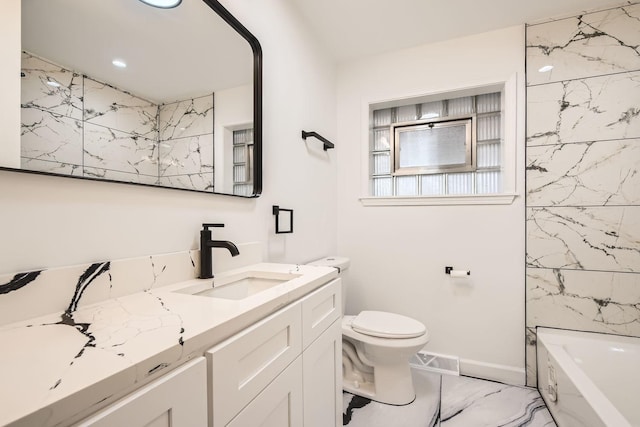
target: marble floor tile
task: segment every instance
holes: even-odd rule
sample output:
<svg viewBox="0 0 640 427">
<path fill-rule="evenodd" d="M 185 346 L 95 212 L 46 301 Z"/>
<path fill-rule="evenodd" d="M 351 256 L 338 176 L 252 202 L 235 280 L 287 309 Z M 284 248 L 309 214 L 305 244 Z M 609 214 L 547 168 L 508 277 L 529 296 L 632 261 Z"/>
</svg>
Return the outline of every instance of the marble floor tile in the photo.
<svg viewBox="0 0 640 427">
<path fill-rule="evenodd" d="M 353 427 L 413 427 L 430 426 L 453 427 L 493 427 L 502 426 L 555 427 L 556 425 L 537 390 L 532 388 L 512 386 L 473 378 L 434 374 L 419 370 L 413 369 L 413 374 L 417 397 L 413 403 L 403 406 L 393 406 L 379 403 L 347 393 L 343 393 L 343 425 Z"/>
<path fill-rule="evenodd" d="M 536 389 L 514 386 L 467 377 L 443 376 L 442 382 L 440 427 L 491 427 L 502 426 L 506 427 L 527 426 L 540 427 L 544 426 L 555 427 L 555 424 L 541 397 Z"/>
<path fill-rule="evenodd" d="M 394 426 L 411 427 L 430 427 L 438 425 L 441 375 L 413 369 L 412 373 L 416 390 L 416 400 L 410 404 L 402 406 L 389 405 L 380 403 L 345 392 L 343 394 L 343 425 L 351 427 L 390 427 Z"/>
</svg>

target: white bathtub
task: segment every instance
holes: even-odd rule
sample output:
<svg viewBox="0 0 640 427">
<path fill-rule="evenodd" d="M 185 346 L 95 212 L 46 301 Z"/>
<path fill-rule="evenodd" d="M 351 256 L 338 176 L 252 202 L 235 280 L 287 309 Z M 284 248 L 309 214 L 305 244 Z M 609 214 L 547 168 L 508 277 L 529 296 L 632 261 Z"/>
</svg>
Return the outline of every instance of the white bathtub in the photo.
<svg viewBox="0 0 640 427">
<path fill-rule="evenodd" d="M 640 338 L 635 338 L 604 334 L 570 331 L 546 328 L 538 328 L 537 337 L 537 358 L 538 388 L 559 427 L 587 427 L 596 426 L 619 427 L 640 426 Z"/>
</svg>

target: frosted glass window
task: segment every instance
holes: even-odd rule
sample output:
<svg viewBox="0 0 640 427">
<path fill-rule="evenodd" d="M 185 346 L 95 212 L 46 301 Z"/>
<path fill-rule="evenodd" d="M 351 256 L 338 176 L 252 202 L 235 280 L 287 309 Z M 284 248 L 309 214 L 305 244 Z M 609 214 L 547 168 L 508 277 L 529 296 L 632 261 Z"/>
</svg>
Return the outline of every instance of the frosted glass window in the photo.
<svg viewBox="0 0 640 427">
<path fill-rule="evenodd" d="M 500 115 L 488 115 L 490 116 L 479 117 L 477 123 L 477 140 L 480 141 L 500 139 L 501 133 L 501 120 Z"/>
<path fill-rule="evenodd" d="M 502 93 L 495 92 L 484 94 L 426 102 L 419 98 L 388 108 L 374 109 L 371 116 L 370 131 L 369 169 L 371 194 L 378 197 L 459 195 L 478 194 L 493 194 L 502 192 L 502 166 L 503 138 L 502 121 Z"/>
<path fill-rule="evenodd" d="M 245 158 L 245 147 L 246 146 L 243 145 L 239 146 L 234 146 L 233 151 L 233 155 L 234 163 L 243 163 L 246 161 Z"/>
<path fill-rule="evenodd" d="M 474 174 L 472 173 L 459 173 L 455 174 L 447 174 L 447 186 L 448 194 L 474 194 L 473 182 Z"/>
<path fill-rule="evenodd" d="M 253 152 L 252 148 L 253 144 L 253 128 L 234 130 L 232 135 L 233 149 L 232 153 L 233 157 L 233 194 L 238 195 L 248 195 L 253 181 L 252 174 L 252 169 L 253 159 L 251 153 Z"/>
<path fill-rule="evenodd" d="M 377 153 L 373 155 L 373 175 L 389 175 L 391 171 L 390 155 L 389 151 L 384 153 Z"/>
<path fill-rule="evenodd" d="M 235 165 L 233 169 L 234 175 L 234 182 L 238 183 L 245 182 L 246 180 L 246 168 L 244 164 L 240 165 Z"/>
<path fill-rule="evenodd" d="M 391 177 L 385 177 L 383 178 L 373 178 L 373 195 L 380 197 L 393 196 L 393 185 Z"/>
<path fill-rule="evenodd" d="M 402 173 L 401 168 L 418 168 L 421 172 L 436 171 L 442 168 L 458 166 L 463 168 L 470 167 L 471 135 L 471 119 L 468 120 L 399 127 L 395 128 L 396 146 L 396 172 Z"/>
<path fill-rule="evenodd" d="M 474 97 L 464 97 L 462 98 L 452 99 L 448 101 L 448 116 L 453 117 L 457 116 L 468 115 L 474 113 Z"/>
<path fill-rule="evenodd" d="M 378 110 L 374 111 L 373 115 L 374 127 L 387 126 L 391 124 L 391 108 L 386 108 L 388 109 Z"/>
<path fill-rule="evenodd" d="M 389 128 L 385 128 L 383 129 L 378 129 L 374 130 L 373 149 L 375 151 L 385 150 L 389 150 L 390 148 Z"/>
<path fill-rule="evenodd" d="M 477 149 L 477 164 L 478 168 L 488 168 L 499 167 L 501 163 L 501 158 L 500 143 L 492 143 L 490 144 L 478 144 Z"/>
<path fill-rule="evenodd" d="M 500 112 L 501 110 L 501 95 L 499 92 L 493 93 L 476 96 L 476 103 L 477 113 Z"/>
<path fill-rule="evenodd" d="M 247 129 L 243 130 L 233 131 L 233 141 L 234 145 L 241 144 L 246 144 L 253 141 L 253 129 Z"/>
<path fill-rule="evenodd" d="M 403 176 L 399 177 L 396 177 L 396 195 L 401 196 L 414 196 L 418 194 L 417 177 L 415 176 Z"/>
<path fill-rule="evenodd" d="M 398 123 L 413 121 L 417 120 L 417 111 L 415 105 L 409 105 L 407 106 L 397 107 L 395 122 Z"/>
<path fill-rule="evenodd" d="M 421 195 L 442 195 L 446 194 L 445 178 L 445 174 L 436 174 L 434 175 L 425 175 L 421 176 Z"/>
<path fill-rule="evenodd" d="M 252 194 L 253 188 L 253 184 L 248 185 L 246 184 L 235 184 L 233 188 L 233 194 L 238 195 L 243 195 L 248 196 Z"/>
<path fill-rule="evenodd" d="M 477 194 L 494 194 L 502 192 L 501 183 L 501 171 L 492 171 L 490 172 L 479 172 L 476 174 L 477 188 Z"/>
<path fill-rule="evenodd" d="M 437 118 L 441 117 L 445 115 L 443 109 L 443 101 L 436 101 L 434 102 L 425 103 L 421 104 L 421 112 L 420 119 L 430 119 Z"/>
</svg>

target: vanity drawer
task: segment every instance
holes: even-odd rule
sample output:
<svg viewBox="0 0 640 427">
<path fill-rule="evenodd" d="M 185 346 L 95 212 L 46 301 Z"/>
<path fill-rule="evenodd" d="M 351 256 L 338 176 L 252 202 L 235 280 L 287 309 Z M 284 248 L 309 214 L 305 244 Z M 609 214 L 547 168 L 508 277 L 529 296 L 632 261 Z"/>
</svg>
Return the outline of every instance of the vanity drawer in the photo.
<svg viewBox="0 0 640 427">
<path fill-rule="evenodd" d="M 302 324 L 303 348 L 305 348 L 318 338 L 334 321 L 341 317 L 342 305 L 341 279 L 337 278 L 326 285 L 318 289 L 302 299 Z"/>
<path fill-rule="evenodd" d="M 205 379 L 206 371 L 206 365 L 204 357 L 198 357 L 144 386 L 136 391 L 79 423 L 74 427 L 102 427 L 125 426 L 133 427 L 190 426 L 204 426 L 207 420 L 206 383 Z"/>
<path fill-rule="evenodd" d="M 298 357 L 290 366 L 271 383 L 235 417 L 228 425 L 228 427 L 278 427 L 289 426 L 294 427 L 303 425 L 303 419 L 302 364 L 301 357 Z"/>
<path fill-rule="evenodd" d="M 300 320 L 301 316 L 301 303 L 295 303 L 266 318 L 209 350 L 206 354 L 209 370 L 208 382 L 210 391 L 209 412 L 214 427 L 227 425 L 231 419 L 255 397 L 294 360 L 302 352 Z"/>
</svg>

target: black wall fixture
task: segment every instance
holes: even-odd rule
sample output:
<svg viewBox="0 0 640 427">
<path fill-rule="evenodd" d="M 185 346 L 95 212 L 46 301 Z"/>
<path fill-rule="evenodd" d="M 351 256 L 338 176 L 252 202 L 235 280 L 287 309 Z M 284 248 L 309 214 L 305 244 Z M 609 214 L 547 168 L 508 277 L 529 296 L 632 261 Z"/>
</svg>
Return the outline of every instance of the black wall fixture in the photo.
<svg viewBox="0 0 640 427">
<path fill-rule="evenodd" d="M 293 210 L 281 208 L 277 205 L 273 205 L 272 212 L 275 217 L 275 234 L 282 234 L 293 233 Z"/>
<path fill-rule="evenodd" d="M 305 140 L 309 137 L 314 137 L 323 142 L 323 150 L 327 152 L 327 149 L 331 149 L 335 148 L 335 145 L 327 139 L 315 132 L 308 132 L 303 130 L 302 133 L 302 139 Z"/>
</svg>

